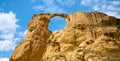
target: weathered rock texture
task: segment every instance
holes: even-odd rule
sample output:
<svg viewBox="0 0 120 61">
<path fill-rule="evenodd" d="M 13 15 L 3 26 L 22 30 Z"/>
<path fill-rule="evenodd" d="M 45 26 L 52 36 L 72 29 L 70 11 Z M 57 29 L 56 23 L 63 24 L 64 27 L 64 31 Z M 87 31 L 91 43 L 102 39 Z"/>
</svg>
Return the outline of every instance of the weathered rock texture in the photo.
<svg viewBox="0 0 120 61">
<path fill-rule="evenodd" d="M 109 16 L 105 14 L 98 12 L 76 12 L 78 13 L 68 14 L 70 15 L 64 14 L 46 14 L 46 13 L 34 15 L 30 22 L 28 26 L 28 30 L 25 37 L 21 43 L 15 48 L 15 50 L 10 59 L 10 61 L 120 61 L 120 19 L 114 18 L 116 17 Z M 61 30 L 53 33 L 48 30 L 48 25 L 50 21 L 51 17 L 52 18 L 56 16 L 60 16 L 66 19 L 67 25 L 64 30 Z"/>
</svg>

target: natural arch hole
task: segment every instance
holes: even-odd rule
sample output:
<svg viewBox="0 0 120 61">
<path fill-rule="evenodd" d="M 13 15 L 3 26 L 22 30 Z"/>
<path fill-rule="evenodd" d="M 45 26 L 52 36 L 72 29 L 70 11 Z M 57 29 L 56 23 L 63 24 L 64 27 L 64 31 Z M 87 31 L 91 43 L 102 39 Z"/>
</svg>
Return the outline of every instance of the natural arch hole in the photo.
<svg viewBox="0 0 120 61">
<path fill-rule="evenodd" d="M 50 22 L 48 26 L 48 29 L 53 32 L 64 29 L 66 25 L 66 23 L 65 19 L 59 16 L 54 16 L 56 17 L 51 18 Z"/>
</svg>

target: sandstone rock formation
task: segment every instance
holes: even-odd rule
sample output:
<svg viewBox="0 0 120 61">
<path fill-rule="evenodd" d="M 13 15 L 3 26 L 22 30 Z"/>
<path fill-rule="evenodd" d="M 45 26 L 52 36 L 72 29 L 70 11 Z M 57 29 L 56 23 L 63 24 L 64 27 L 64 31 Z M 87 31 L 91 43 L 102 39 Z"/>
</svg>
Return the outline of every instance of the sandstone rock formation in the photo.
<svg viewBox="0 0 120 61">
<path fill-rule="evenodd" d="M 109 16 L 103 13 L 97 12 L 75 12 L 77 13 L 69 14 L 70 15 L 64 14 L 51 14 L 43 13 L 35 15 L 33 17 L 28 25 L 28 30 L 25 37 L 21 43 L 16 47 L 10 59 L 10 61 L 120 61 L 120 19 L 114 18 L 116 17 Z M 59 16 L 65 18 L 67 25 L 64 30 L 60 30 L 56 32 L 52 33 L 52 32 L 47 29 L 49 28 L 47 28 L 51 18 L 56 17 L 54 16 Z"/>
</svg>

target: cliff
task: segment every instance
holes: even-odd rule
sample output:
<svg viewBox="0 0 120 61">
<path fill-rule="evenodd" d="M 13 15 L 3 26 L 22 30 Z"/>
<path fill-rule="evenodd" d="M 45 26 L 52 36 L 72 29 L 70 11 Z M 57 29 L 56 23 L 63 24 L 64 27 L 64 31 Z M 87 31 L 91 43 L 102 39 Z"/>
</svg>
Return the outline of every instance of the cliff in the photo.
<svg viewBox="0 0 120 61">
<path fill-rule="evenodd" d="M 67 14 L 53 14 L 43 13 L 35 15 L 33 17 L 30 21 L 28 25 L 28 30 L 22 42 L 17 46 L 16 47 L 10 59 L 10 61 L 120 61 L 120 19 L 114 18 L 116 17 L 109 16 L 103 13 L 97 12 L 75 12 L 77 13 Z M 65 18 L 67 25 L 65 28 L 65 29 L 52 33 L 52 32 L 48 30 L 48 25 L 50 21 L 51 18 L 56 17 L 54 16 L 59 16 Z"/>
</svg>

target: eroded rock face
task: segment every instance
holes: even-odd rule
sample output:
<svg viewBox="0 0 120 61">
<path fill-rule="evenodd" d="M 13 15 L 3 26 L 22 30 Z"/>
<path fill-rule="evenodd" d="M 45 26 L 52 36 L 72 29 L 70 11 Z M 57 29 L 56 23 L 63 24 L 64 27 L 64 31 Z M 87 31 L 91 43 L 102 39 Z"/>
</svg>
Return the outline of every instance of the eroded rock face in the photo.
<svg viewBox="0 0 120 61">
<path fill-rule="evenodd" d="M 114 18 L 116 17 L 109 16 L 105 14 L 98 12 L 76 12 L 78 13 L 68 14 L 70 15 L 64 14 L 46 14 L 46 13 L 34 15 L 30 22 L 28 26 L 28 30 L 25 37 L 21 43 L 16 47 L 10 59 L 10 61 L 97 61 L 120 61 L 120 19 Z M 61 30 L 53 33 L 50 31 L 47 28 L 51 18 L 55 17 L 56 16 L 60 16 L 66 19 L 67 25 L 64 30 Z"/>
</svg>

